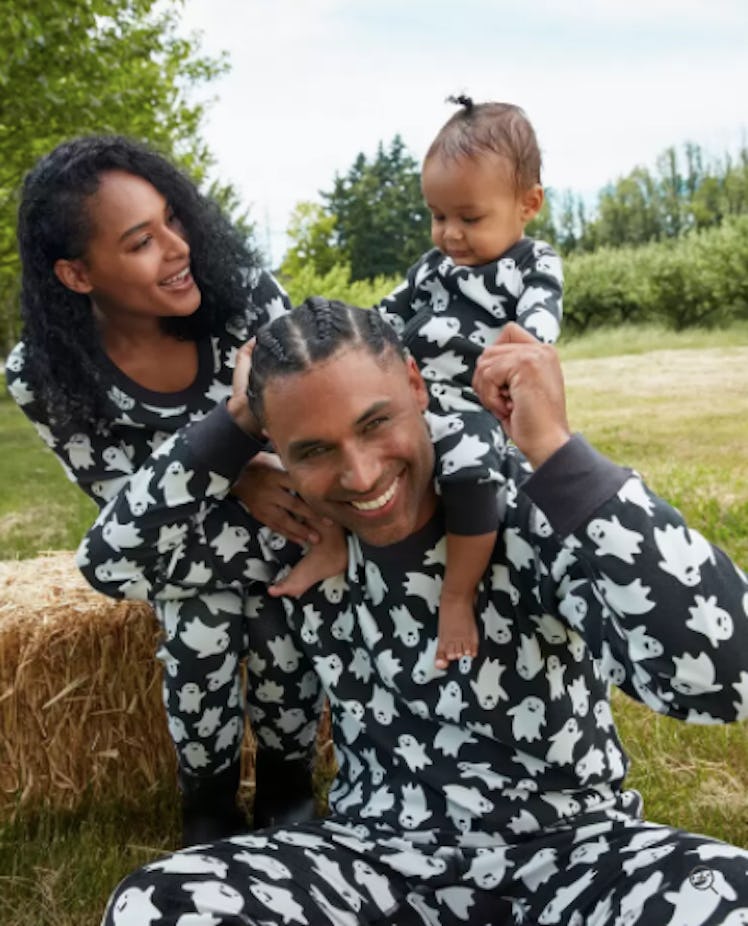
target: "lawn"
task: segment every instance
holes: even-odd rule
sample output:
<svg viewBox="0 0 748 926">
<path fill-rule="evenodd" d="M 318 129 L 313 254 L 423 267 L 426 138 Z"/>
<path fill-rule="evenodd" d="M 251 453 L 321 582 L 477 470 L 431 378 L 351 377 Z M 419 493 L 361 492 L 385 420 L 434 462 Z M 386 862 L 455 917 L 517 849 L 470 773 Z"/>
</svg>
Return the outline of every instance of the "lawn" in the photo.
<svg viewBox="0 0 748 926">
<path fill-rule="evenodd" d="M 571 425 L 617 461 L 637 468 L 650 484 L 682 510 L 690 521 L 745 566 L 748 557 L 748 324 L 722 332 L 686 332 L 678 336 L 651 328 L 601 332 L 562 345 Z M 137 807 L 87 807 L 72 815 L 26 816 L 0 830 L 0 923 L 7 926 L 91 926 L 98 923 L 106 897 L 120 876 L 177 841 L 177 819 L 174 792 L 168 787 L 161 793 L 144 795 Z M 613 706 L 633 764 L 629 783 L 643 791 L 648 817 L 713 835 L 748 847 L 748 726 L 694 727 L 661 718 L 619 695 Z M 93 507 L 67 480 L 59 466 L 12 403 L 0 390 L 0 558 L 28 557 L 43 549 L 73 548 L 92 517 Z"/>
<path fill-rule="evenodd" d="M 636 468 L 654 489 L 682 511 L 691 524 L 724 549 L 743 567 L 748 563 L 748 325 L 726 331 L 702 333 L 702 347 L 695 332 L 685 332 L 677 338 L 657 330 L 635 329 L 597 334 L 562 347 L 570 424 L 616 461 Z M 614 710 L 622 737 L 633 763 L 628 782 L 644 794 L 647 817 L 711 835 L 748 847 L 748 724 L 718 728 L 687 725 L 658 716 L 615 691 Z"/>
</svg>

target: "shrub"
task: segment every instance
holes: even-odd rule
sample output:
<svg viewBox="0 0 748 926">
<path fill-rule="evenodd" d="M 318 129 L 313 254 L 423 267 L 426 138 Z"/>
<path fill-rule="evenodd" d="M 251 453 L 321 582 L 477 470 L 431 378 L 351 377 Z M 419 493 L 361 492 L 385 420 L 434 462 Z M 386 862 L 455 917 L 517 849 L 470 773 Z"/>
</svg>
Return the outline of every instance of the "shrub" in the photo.
<svg viewBox="0 0 748 926">
<path fill-rule="evenodd" d="M 321 295 L 331 299 L 337 299 L 357 306 L 370 307 L 378 303 L 401 282 L 401 278 L 395 277 L 378 276 L 371 280 L 351 281 L 349 264 L 337 264 L 325 274 L 318 274 L 312 265 L 308 264 L 300 269 L 292 278 L 281 277 L 281 283 L 286 289 L 293 304 L 297 305 L 310 296 Z"/>
<path fill-rule="evenodd" d="M 661 322 L 676 330 L 694 326 L 708 327 L 748 317 L 748 216 L 741 216 L 717 227 L 687 233 L 679 238 L 634 248 L 602 249 L 589 254 L 572 255 L 565 261 L 565 316 L 570 332 L 579 332 L 591 327 L 616 325 L 626 322 Z"/>
</svg>

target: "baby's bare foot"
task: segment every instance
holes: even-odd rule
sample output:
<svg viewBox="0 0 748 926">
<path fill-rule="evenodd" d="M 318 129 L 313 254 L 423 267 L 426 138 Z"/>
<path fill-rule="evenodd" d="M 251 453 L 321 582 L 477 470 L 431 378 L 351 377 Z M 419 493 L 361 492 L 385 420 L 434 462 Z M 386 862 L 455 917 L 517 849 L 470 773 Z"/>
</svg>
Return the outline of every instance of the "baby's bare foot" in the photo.
<svg viewBox="0 0 748 926">
<path fill-rule="evenodd" d="M 446 669 L 450 662 L 466 657 L 476 657 L 478 650 L 478 635 L 473 606 L 472 595 L 468 597 L 448 596 L 443 595 L 440 603 L 438 633 L 438 641 L 435 664 L 438 669 Z"/>
<path fill-rule="evenodd" d="M 340 527 L 325 528 L 321 542 L 310 547 L 308 551 L 282 580 L 268 587 L 268 592 L 273 596 L 299 597 L 320 581 L 339 575 L 347 567 L 347 546 L 344 533 Z"/>
</svg>

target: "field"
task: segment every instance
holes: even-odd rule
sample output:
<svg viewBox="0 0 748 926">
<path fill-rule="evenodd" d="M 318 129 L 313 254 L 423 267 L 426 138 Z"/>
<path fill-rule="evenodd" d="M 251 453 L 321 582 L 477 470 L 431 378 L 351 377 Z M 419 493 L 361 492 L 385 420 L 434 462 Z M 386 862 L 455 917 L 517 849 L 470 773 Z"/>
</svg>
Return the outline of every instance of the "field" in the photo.
<svg viewBox="0 0 748 926">
<path fill-rule="evenodd" d="M 616 460 L 640 470 L 652 487 L 682 510 L 692 524 L 724 548 L 744 567 L 748 556 L 748 325 L 721 332 L 685 332 L 679 336 L 653 329 L 602 331 L 562 346 L 571 425 Z M 143 795 L 137 809 L 108 806 L 86 807 L 74 815 L 28 815 L 0 829 L 0 922 L 5 926 L 91 926 L 99 921 L 106 897 L 121 875 L 177 841 L 176 800 L 169 782 L 160 793 Z M 725 727 L 691 727 L 656 716 L 621 696 L 615 699 L 616 718 L 634 764 L 629 783 L 643 791 L 648 817 L 710 834 L 748 847 L 748 725 Z M 74 548 L 94 509 L 65 478 L 54 459 L 7 397 L 0 393 L 0 558 L 28 557 L 43 549 Z"/>
</svg>

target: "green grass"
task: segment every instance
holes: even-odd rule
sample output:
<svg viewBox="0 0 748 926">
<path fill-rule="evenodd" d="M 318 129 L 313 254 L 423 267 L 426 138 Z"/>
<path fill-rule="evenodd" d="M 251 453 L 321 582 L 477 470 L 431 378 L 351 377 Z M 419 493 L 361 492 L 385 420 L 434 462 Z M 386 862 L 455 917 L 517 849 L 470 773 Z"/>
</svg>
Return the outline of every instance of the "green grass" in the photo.
<svg viewBox="0 0 748 926">
<path fill-rule="evenodd" d="M 0 922 L 5 926 L 94 926 L 99 923 L 108 897 L 115 885 L 128 873 L 164 851 L 177 846 L 178 820 L 175 794 L 165 792 L 145 795 L 137 807 L 126 808 L 107 806 L 81 809 L 77 812 L 27 816 L 0 829 Z"/>
<path fill-rule="evenodd" d="M 629 755 L 631 766 L 627 784 L 641 792 L 644 798 L 646 818 L 652 821 L 671 824 L 692 832 L 705 833 L 748 849 L 748 724 L 703 727 L 684 723 L 658 715 L 619 692 L 614 691 L 613 709 L 620 735 Z"/>
<path fill-rule="evenodd" d="M 75 548 L 95 517 L 96 505 L 68 480 L 61 466 L 5 390 L 4 379 L 0 378 L 0 430 L 2 451 L 0 455 L 0 559 L 28 558 L 43 550 Z"/>
<path fill-rule="evenodd" d="M 611 458 L 637 468 L 654 488 L 682 510 L 690 522 L 742 564 L 748 563 L 748 454 L 746 450 L 748 411 L 748 327 L 748 323 L 722 331 L 691 331 L 676 335 L 656 328 L 603 331 L 563 344 L 570 422 Z M 139 808 L 91 807 L 73 814 L 26 817 L 0 830 L 0 922 L 5 926 L 91 926 L 98 923 L 108 894 L 122 876 L 158 852 L 176 846 L 178 831 L 174 793 L 144 796 Z M 748 847 L 748 724 L 698 728 L 660 717 L 619 694 L 613 704 L 621 735 L 633 762 L 628 783 L 643 792 L 647 818 L 708 834 Z M 75 547 L 93 515 L 94 506 L 68 482 L 58 464 L 11 401 L 0 396 L 0 558 L 30 556 L 42 549 Z"/>
</svg>

